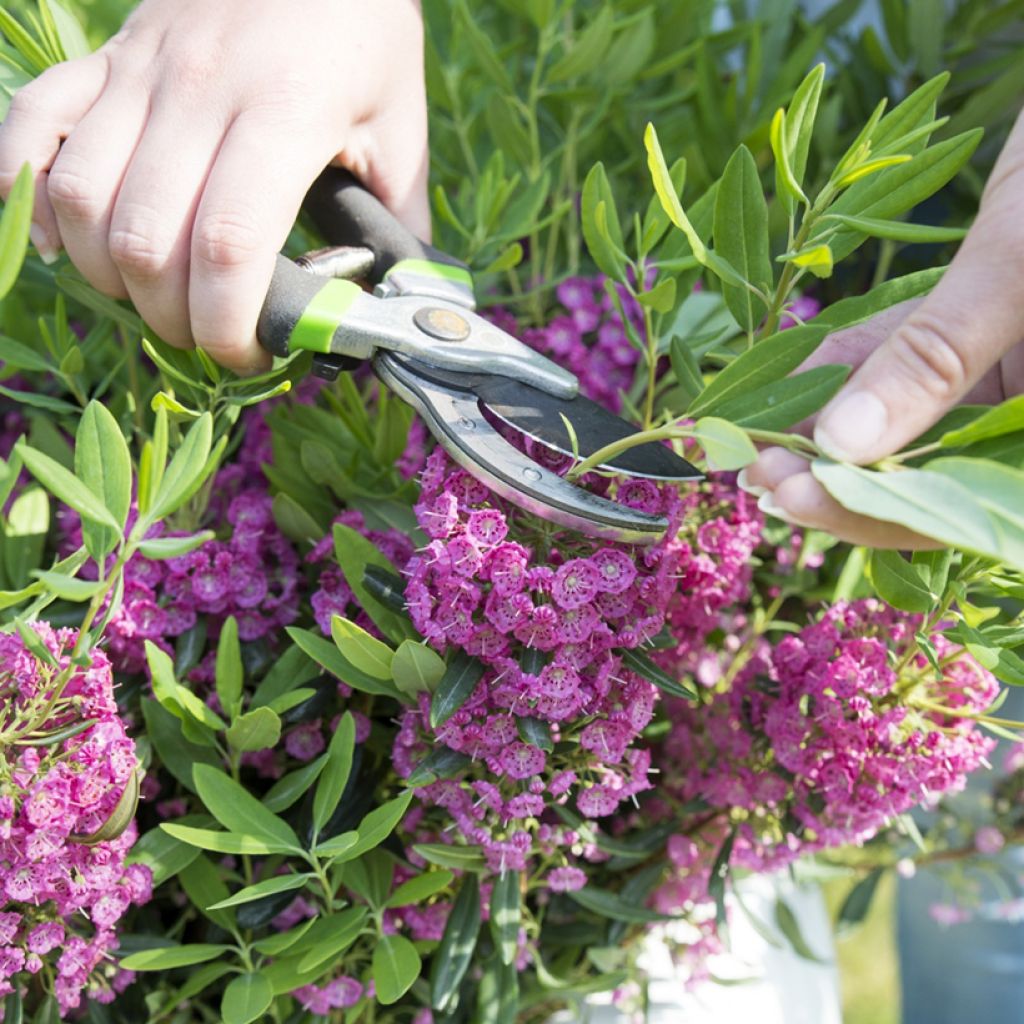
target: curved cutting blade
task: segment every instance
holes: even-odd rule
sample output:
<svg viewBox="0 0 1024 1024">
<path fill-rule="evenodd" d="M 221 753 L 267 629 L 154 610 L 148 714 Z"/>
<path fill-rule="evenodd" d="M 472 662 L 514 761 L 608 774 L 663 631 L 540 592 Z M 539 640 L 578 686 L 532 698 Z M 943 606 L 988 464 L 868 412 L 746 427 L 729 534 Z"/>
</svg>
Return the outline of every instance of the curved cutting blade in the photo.
<svg viewBox="0 0 1024 1024">
<path fill-rule="evenodd" d="M 373 359 L 374 370 L 384 383 L 418 410 L 434 435 L 452 458 L 499 495 L 540 517 L 593 536 L 627 543 L 652 543 L 664 535 L 668 525 L 667 520 L 616 503 L 586 491 L 534 462 L 504 439 L 485 418 L 475 393 L 446 386 L 435 378 L 419 375 L 420 364 L 382 353 Z M 431 368 L 422 367 L 423 371 L 433 376 Z"/>
</svg>

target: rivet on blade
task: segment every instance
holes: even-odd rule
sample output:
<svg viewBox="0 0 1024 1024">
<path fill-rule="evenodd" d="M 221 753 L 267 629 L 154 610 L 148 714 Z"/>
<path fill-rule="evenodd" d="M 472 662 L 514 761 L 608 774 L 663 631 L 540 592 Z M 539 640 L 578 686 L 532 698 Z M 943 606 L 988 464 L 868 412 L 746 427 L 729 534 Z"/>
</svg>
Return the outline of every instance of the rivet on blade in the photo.
<svg viewBox="0 0 1024 1024">
<path fill-rule="evenodd" d="M 415 325 L 423 332 L 437 340 L 448 342 L 461 342 L 470 336 L 470 325 L 465 319 L 453 310 L 437 307 L 424 307 L 417 310 L 413 317 Z"/>
</svg>

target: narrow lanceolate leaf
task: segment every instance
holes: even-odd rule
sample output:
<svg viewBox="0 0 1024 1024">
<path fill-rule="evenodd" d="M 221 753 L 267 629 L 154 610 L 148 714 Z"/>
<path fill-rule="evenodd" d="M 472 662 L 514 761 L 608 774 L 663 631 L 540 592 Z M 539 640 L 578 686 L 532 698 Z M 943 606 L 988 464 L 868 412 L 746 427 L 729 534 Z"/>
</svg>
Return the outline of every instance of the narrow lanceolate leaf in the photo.
<svg viewBox="0 0 1024 1024">
<path fill-rule="evenodd" d="M 356 907 L 325 917 L 321 917 L 315 922 L 299 945 L 303 949 L 309 947 L 298 964 L 301 971 L 312 970 L 344 952 L 358 937 L 367 913 L 364 907 Z"/>
<path fill-rule="evenodd" d="M 333 855 L 338 862 L 347 862 L 356 858 L 379 845 L 391 834 L 405 815 L 414 795 L 413 791 L 409 790 L 398 797 L 384 804 L 367 814 L 357 828 L 358 840 L 341 855 Z"/>
<path fill-rule="evenodd" d="M 752 390 L 744 397 L 724 402 L 715 408 L 716 415 L 744 428 L 777 431 L 785 430 L 818 411 L 837 393 L 849 375 L 851 367 L 840 365 L 830 365 L 811 369 Z"/>
<path fill-rule="evenodd" d="M 600 270 L 614 280 L 622 279 L 624 271 L 624 262 L 621 253 L 623 246 L 622 234 L 613 196 L 603 164 L 598 162 L 593 167 L 585 179 L 581 195 L 581 226 L 588 250 Z M 603 212 L 601 216 L 597 211 L 600 206 Z"/>
<path fill-rule="evenodd" d="M 407 785 L 418 787 L 441 779 L 453 777 L 463 771 L 471 762 L 469 756 L 442 745 L 433 750 L 415 766 L 406 780 Z"/>
<path fill-rule="evenodd" d="M 335 615 L 332 620 L 332 636 L 339 649 L 349 662 L 361 671 L 375 678 L 388 681 L 392 678 L 391 667 L 393 652 L 391 648 L 348 619 Z"/>
<path fill-rule="evenodd" d="M 837 919 L 837 928 L 840 934 L 847 933 L 863 921 L 867 915 L 873 901 L 878 884 L 884 873 L 884 869 L 877 868 L 871 871 L 850 890 L 841 907 Z"/>
<path fill-rule="evenodd" d="M 821 219 L 834 221 L 846 227 L 854 229 L 870 237 L 913 243 L 931 244 L 962 240 L 967 233 L 967 229 L 924 225 L 904 221 L 852 216 L 840 214 L 827 214 Z"/>
<path fill-rule="evenodd" d="M 779 142 L 786 154 L 789 171 L 798 187 L 802 190 L 813 129 L 824 79 L 825 65 L 819 64 L 811 70 L 797 89 L 786 111 Z M 780 197 L 788 214 L 792 214 L 795 209 L 794 195 L 779 182 L 779 170 L 777 166 L 776 192 Z"/>
<path fill-rule="evenodd" d="M 624 649 L 619 652 L 626 667 L 637 673 L 669 695 L 689 700 L 696 700 L 697 692 L 691 686 L 670 676 L 644 654 L 634 649 Z"/>
<path fill-rule="evenodd" d="M 280 813 L 296 803 L 311 787 L 316 781 L 326 765 L 328 757 L 326 753 L 318 758 L 285 775 L 274 784 L 264 797 L 263 802 L 266 807 L 275 813 Z"/>
<path fill-rule="evenodd" d="M 416 844 L 413 848 L 422 858 L 430 863 L 463 871 L 475 871 L 484 870 L 486 863 L 482 849 L 477 846 L 460 846 L 435 843 L 437 844 Z"/>
<path fill-rule="evenodd" d="M 514 963 L 516 957 L 521 916 L 520 889 L 520 875 L 518 871 L 505 870 L 499 876 L 492 889 L 490 908 L 490 927 L 494 943 L 503 964 L 508 965 Z"/>
<path fill-rule="evenodd" d="M 1018 431 L 1024 430 L 1024 395 L 1017 395 L 986 411 L 966 425 L 958 429 L 947 431 L 940 439 L 940 444 L 944 447 L 963 447 L 991 438 Z"/>
<path fill-rule="evenodd" d="M 783 899 L 777 899 L 775 906 L 775 922 L 780 931 L 786 938 L 795 953 L 801 958 L 816 963 L 821 964 L 829 962 L 816 955 L 811 949 L 802 932 L 798 919 L 790 906 Z"/>
<path fill-rule="evenodd" d="M 264 807 L 262 803 L 229 776 L 207 765 L 199 764 L 193 769 L 196 790 L 208 810 L 228 830 L 236 833 L 254 835 L 283 851 L 301 851 L 302 847 L 296 834 L 288 824 Z"/>
<path fill-rule="evenodd" d="M 480 927 L 480 906 L 479 879 L 474 875 L 467 875 L 463 879 L 459 894 L 451 911 L 440 946 L 434 956 L 431 977 L 431 999 L 433 1008 L 443 1012 L 451 1005 L 472 959 Z"/>
<path fill-rule="evenodd" d="M 780 107 L 776 112 L 771 122 L 769 140 L 776 163 L 776 180 L 779 193 L 787 196 L 786 205 L 790 210 L 800 203 L 808 204 L 808 200 L 794 172 L 790 155 L 785 142 L 787 134 L 786 125 L 786 111 Z"/>
<path fill-rule="evenodd" d="M 147 539 L 138 544 L 138 552 L 146 558 L 154 560 L 162 560 L 179 557 L 197 549 L 215 537 L 215 533 L 209 529 L 190 535 L 177 537 L 173 536 Z"/>
<path fill-rule="evenodd" d="M 217 650 L 215 669 L 215 684 L 217 696 L 225 715 L 234 718 L 240 709 L 243 677 L 243 671 L 237 621 L 231 615 L 223 624 Z"/>
<path fill-rule="evenodd" d="M 240 890 L 230 897 L 212 905 L 206 909 L 217 910 L 239 905 L 274 894 L 301 889 L 315 875 L 308 873 L 275 876 Z"/>
<path fill-rule="evenodd" d="M 385 905 L 389 908 L 395 908 L 420 903 L 451 885 L 454 875 L 450 870 L 438 870 L 415 876 L 398 887 L 389 897 Z"/>
<path fill-rule="evenodd" d="M 192 944 L 168 946 L 136 952 L 122 959 L 119 964 L 123 969 L 136 971 L 167 970 L 210 961 L 232 948 L 230 946 L 218 944 Z"/>
<path fill-rule="evenodd" d="M 647 153 L 648 166 L 657 195 L 667 216 L 673 224 L 683 232 L 695 257 L 704 265 L 707 261 L 707 249 L 684 211 L 679 196 L 676 194 L 672 179 L 653 124 L 648 122 L 644 135 L 644 142 Z"/>
<path fill-rule="evenodd" d="M 474 658 L 459 650 L 452 658 L 443 677 L 435 690 L 431 704 L 430 717 L 431 728 L 436 729 L 445 723 L 469 699 L 484 671 L 484 666 Z"/>
<path fill-rule="evenodd" d="M 355 743 L 355 722 L 350 712 L 345 712 L 330 742 L 327 764 L 320 776 L 314 796 L 313 809 L 313 823 L 315 833 L 319 833 L 336 809 L 348 782 L 351 770 Z"/>
<path fill-rule="evenodd" d="M 94 400 L 89 403 L 83 414 L 76 434 L 75 455 L 75 474 L 103 503 L 122 530 L 127 519 L 132 497 L 132 472 L 131 459 L 127 443 L 115 418 L 103 404 Z"/>
<path fill-rule="evenodd" d="M 168 834 L 182 842 L 200 849 L 229 854 L 268 855 L 277 852 L 287 852 L 278 844 L 253 835 L 217 831 L 189 826 L 166 823 L 159 826 Z"/>
<path fill-rule="evenodd" d="M 664 916 L 648 909 L 642 905 L 625 899 L 617 893 L 590 886 L 568 894 L 577 903 L 601 917 L 631 923 L 647 923 L 666 919 Z"/>
<path fill-rule="evenodd" d="M 212 447 L 213 419 L 210 413 L 204 413 L 191 426 L 184 440 L 166 467 L 147 519 L 152 522 L 165 518 L 184 504 L 200 488 L 210 469 L 208 462 Z"/>
<path fill-rule="evenodd" d="M 414 945 L 404 936 L 397 934 L 383 935 L 375 946 L 372 958 L 372 972 L 375 985 L 377 1001 L 385 1005 L 391 1005 L 397 1002 L 409 989 L 419 976 L 422 966 L 420 957 Z"/>
<path fill-rule="evenodd" d="M 249 1024 L 262 1018 L 273 1002 L 274 994 L 272 986 L 264 974 L 252 972 L 240 975 L 231 980 L 225 989 L 221 1004 L 221 1015 L 223 1024 Z"/>
<path fill-rule="evenodd" d="M 0 218 L 0 301 L 9 293 L 20 273 L 29 239 L 34 197 L 33 177 L 31 167 L 26 163 L 21 169 L 15 180 Z"/>
<path fill-rule="evenodd" d="M 799 366 L 819 345 L 829 330 L 823 325 L 812 324 L 781 331 L 764 339 L 738 357 L 718 374 L 688 410 L 688 415 L 701 415 L 715 412 L 726 401 L 740 399 L 755 389 L 785 377 Z"/>
<path fill-rule="evenodd" d="M 89 600 L 107 584 L 102 581 L 83 580 L 53 571 L 33 570 L 30 575 L 42 582 L 48 591 L 65 600 L 76 602 Z"/>
<path fill-rule="evenodd" d="M 54 459 L 20 441 L 15 449 L 25 466 L 40 483 L 55 496 L 78 512 L 86 520 L 108 528 L 115 533 L 120 533 L 121 526 L 100 498 L 72 473 Z"/>
<path fill-rule="evenodd" d="M 729 161 L 722 176 L 716 198 L 713 230 L 715 249 L 739 274 L 744 280 L 766 294 L 772 289 L 774 277 L 769 248 L 768 212 L 757 166 L 749 150 L 740 145 Z M 727 306 L 744 332 L 751 332 L 763 318 L 767 309 L 765 302 L 745 285 L 723 284 L 723 296 Z"/>
<path fill-rule="evenodd" d="M 680 414 L 686 411 L 688 407 L 700 394 L 705 386 L 699 363 L 693 352 L 681 337 L 672 337 L 670 344 L 670 353 L 671 365 L 676 378 L 677 386 L 683 395 L 683 405 L 677 410 Z"/>
</svg>

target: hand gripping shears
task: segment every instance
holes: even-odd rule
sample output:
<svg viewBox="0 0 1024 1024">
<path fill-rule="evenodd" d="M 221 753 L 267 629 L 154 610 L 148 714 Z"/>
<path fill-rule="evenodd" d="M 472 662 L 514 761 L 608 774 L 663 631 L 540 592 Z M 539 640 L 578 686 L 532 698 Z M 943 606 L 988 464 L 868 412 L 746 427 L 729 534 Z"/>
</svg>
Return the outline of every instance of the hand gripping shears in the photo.
<svg viewBox="0 0 1024 1024">
<path fill-rule="evenodd" d="M 330 380 L 368 360 L 380 380 L 417 410 L 436 439 L 456 462 L 502 497 L 544 519 L 605 539 L 638 543 L 654 542 L 666 532 L 667 520 L 598 496 L 568 481 L 515 448 L 494 425 L 494 419 L 564 454 L 584 457 L 636 431 L 633 426 L 578 393 L 577 377 L 476 314 L 472 279 L 465 265 L 414 237 L 347 172 L 330 169 L 314 183 L 305 204 L 320 232 L 335 245 L 292 261 L 280 255 L 256 333 L 265 348 L 282 357 L 303 349 L 313 353 L 313 372 Z M 629 476 L 690 483 L 702 479 L 698 470 L 667 447 L 650 442 L 627 450 L 600 468 Z M 374 286 L 370 294 L 356 281 Z"/>
</svg>

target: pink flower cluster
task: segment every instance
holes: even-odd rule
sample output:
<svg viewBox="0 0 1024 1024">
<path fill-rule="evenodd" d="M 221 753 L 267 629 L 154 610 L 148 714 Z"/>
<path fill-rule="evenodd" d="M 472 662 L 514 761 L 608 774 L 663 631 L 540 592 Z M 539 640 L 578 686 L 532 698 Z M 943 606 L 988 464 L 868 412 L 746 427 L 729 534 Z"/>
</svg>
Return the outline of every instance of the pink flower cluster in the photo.
<svg viewBox="0 0 1024 1024">
<path fill-rule="evenodd" d="M 108 1003 L 132 978 L 114 967 L 110 953 L 117 945 L 116 926 L 131 905 L 147 902 L 152 888 L 149 868 L 124 863 L 137 834 L 133 822 L 118 836 L 98 841 L 91 839 L 110 819 L 137 770 L 134 743 L 127 737 L 114 700 L 110 662 L 100 650 L 92 650 L 89 668 L 71 667 L 70 654 L 78 637 L 74 630 L 53 630 L 43 622 L 31 627 L 56 660 L 56 667 L 41 662 L 16 634 L 0 633 L 0 872 L 5 908 L 0 915 L 0 995 L 25 987 L 45 968 L 63 1013 L 78 1006 L 84 989 L 92 999 Z"/>
<path fill-rule="evenodd" d="M 994 744 L 964 712 L 980 712 L 992 702 L 999 686 L 990 674 L 939 634 L 931 639 L 944 666 L 940 677 L 921 654 L 906 654 L 921 621 L 873 600 L 833 605 L 818 621 L 770 646 L 761 644 L 730 686 L 710 693 L 702 707 L 671 702 L 672 729 L 661 752 L 667 793 L 679 806 L 698 800 L 702 807 L 670 842 L 669 856 L 678 871 L 657 893 L 658 909 L 673 911 L 706 901 L 710 867 L 730 828 L 736 831 L 732 864 L 761 871 L 787 864 L 804 852 L 866 841 L 907 810 L 927 799 L 962 789 L 967 775 L 983 764 Z"/>
<path fill-rule="evenodd" d="M 347 1009 L 356 1005 L 364 997 L 364 985 L 354 978 L 346 976 L 341 976 L 322 986 L 311 984 L 300 987 L 291 993 L 307 1012 L 327 1017 L 336 1009 Z"/>
</svg>

